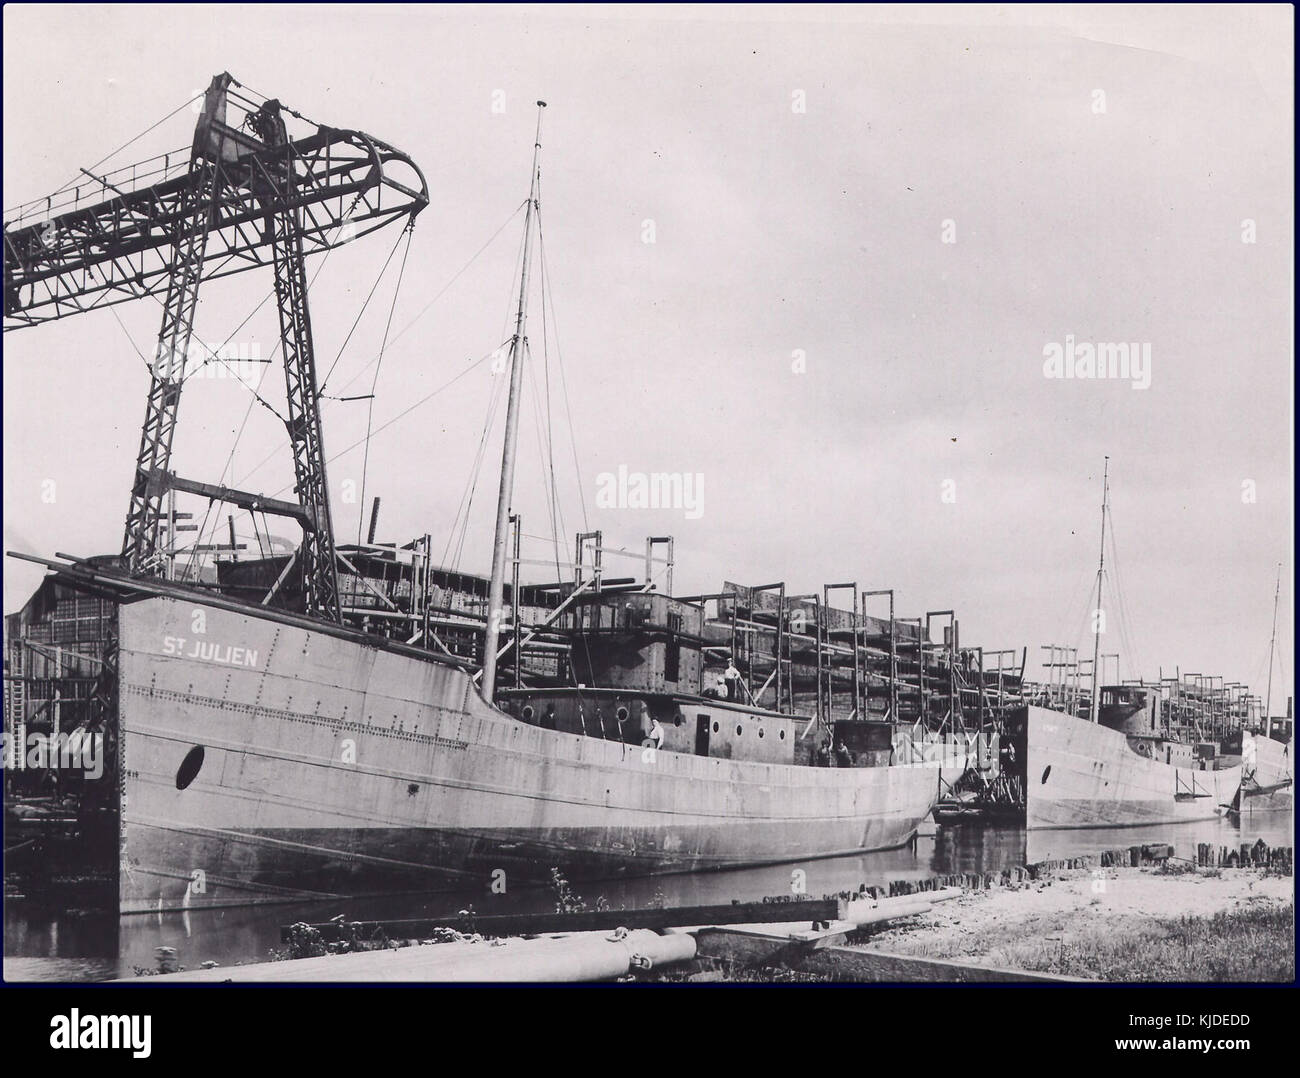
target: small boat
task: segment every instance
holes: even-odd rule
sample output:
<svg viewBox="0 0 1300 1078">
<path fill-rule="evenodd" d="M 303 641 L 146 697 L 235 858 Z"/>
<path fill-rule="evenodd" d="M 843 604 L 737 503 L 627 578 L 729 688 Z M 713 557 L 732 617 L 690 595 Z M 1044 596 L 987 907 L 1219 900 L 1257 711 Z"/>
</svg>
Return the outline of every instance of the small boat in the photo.
<svg viewBox="0 0 1300 1078">
<path fill-rule="evenodd" d="M 985 818 L 985 807 L 982 803 L 978 794 L 973 791 L 967 791 L 951 797 L 946 797 L 937 803 L 933 812 L 933 817 L 937 823 L 946 824 L 968 822 Z"/>
</svg>

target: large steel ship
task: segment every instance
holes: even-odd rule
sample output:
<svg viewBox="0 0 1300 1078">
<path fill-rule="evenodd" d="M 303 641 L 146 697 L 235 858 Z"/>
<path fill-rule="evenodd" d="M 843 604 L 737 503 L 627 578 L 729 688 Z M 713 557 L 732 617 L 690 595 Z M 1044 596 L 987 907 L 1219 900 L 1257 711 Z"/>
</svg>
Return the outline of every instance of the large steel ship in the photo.
<svg viewBox="0 0 1300 1078">
<path fill-rule="evenodd" d="M 1234 809 L 1243 775 L 1239 757 L 1209 754 L 1198 757 L 1195 746 L 1160 734 L 1160 697 L 1153 689 L 1133 686 L 1102 687 L 1098 721 L 1030 705 L 1027 718 L 1026 821 L 1028 828 L 1111 828 L 1214 819 Z"/>
<path fill-rule="evenodd" d="M 61 584 L 113 601 L 117 619 L 86 714 L 113 749 L 117 788 L 101 807 L 116 813 L 120 837 L 119 908 L 133 912 L 445 887 L 475 880 L 543 878 L 557 868 L 573 878 L 715 869 L 858 853 L 906 844 L 945 789 L 965 772 L 977 740 L 952 719 L 899 721 L 892 592 L 884 714 L 872 719 L 862 687 L 863 628 L 856 587 L 850 625 L 836 631 L 820 604 L 797 638 L 817 653 L 816 708 L 800 712 L 794 697 L 789 604 L 781 588 L 773 668 L 756 692 L 710 687 L 701 657 L 710 647 L 688 624 L 703 607 L 644 587 L 636 601 L 660 604 L 636 625 L 624 622 L 608 661 L 592 663 L 599 641 L 584 638 L 582 677 L 533 700 L 514 659 L 514 687 L 504 683 L 497 661 L 521 648 L 517 573 L 506 604 L 507 546 L 526 336 L 531 241 L 539 212 L 536 157 L 527 207 L 491 577 L 472 655 L 458 655 L 440 640 L 429 602 L 428 541 L 401 602 L 357 613 L 365 593 L 379 591 L 334 544 L 303 258 L 395 221 L 411 220 L 429 201 L 417 167 L 391 146 L 359 132 L 322 126 L 294 141 L 279 101 L 253 101 L 228 74 L 208 88 L 187 171 L 169 162 L 148 186 L 97 205 L 73 205 L 46 224 L 18 221 L 6 230 L 6 316 L 22 325 L 134 297 L 141 286 L 166 298 L 121 559 L 116 564 L 68 558 L 45 562 Z M 273 265 L 285 367 L 296 503 L 180 477 L 168 469 L 199 283 L 259 263 Z M 178 494 L 292 519 L 302 526 L 303 541 L 262 586 L 174 578 Z M 98 248 L 47 242 L 91 227 L 123 228 L 119 206 L 166 198 L 167 209 L 139 209 L 167 227 L 133 236 L 155 268 L 129 285 L 97 284 Z M 606 608 L 612 625 L 633 603 L 609 600 L 597 582 L 560 581 L 547 627 L 561 631 L 560 608 Z M 842 720 L 822 695 L 836 686 L 821 660 L 835 650 L 852 655 L 853 705 Z M 923 679 L 935 659 L 917 624 L 908 641 Z M 950 686 L 961 676 L 953 623 L 943 669 Z M 376 631 L 380 616 L 399 619 L 399 631 Z"/>
</svg>

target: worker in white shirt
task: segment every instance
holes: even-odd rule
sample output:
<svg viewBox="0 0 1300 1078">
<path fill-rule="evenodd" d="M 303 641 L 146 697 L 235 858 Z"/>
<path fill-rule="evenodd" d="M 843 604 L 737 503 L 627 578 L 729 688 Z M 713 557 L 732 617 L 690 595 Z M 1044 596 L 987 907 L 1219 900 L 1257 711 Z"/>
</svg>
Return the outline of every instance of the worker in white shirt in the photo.
<svg viewBox="0 0 1300 1078">
<path fill-rule="evenodd" d="M 741 676 L 732 659 L 729 658 L 727 668 L 723 676 L 727 694 L 727 699 L 735 701 L 740 699 Z"/>
<path fill-rule="evenodd" d="M 665 736 L 664 731 L 657 718 L 652 718 L 651 727 L 647 738 L 654 743 L 654 747 L 657 751 L 661 747 Z"/>
</svg>

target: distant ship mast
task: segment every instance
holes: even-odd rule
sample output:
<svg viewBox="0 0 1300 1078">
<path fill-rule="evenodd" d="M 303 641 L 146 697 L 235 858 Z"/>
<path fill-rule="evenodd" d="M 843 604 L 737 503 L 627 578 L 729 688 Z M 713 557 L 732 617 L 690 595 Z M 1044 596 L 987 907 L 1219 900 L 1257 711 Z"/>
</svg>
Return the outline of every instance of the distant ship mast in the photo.
<svg viewBox="0 0 1300 1078">
<path fill-rule="evenodd" d="M 1278 603 L 1280 592 L 1280 574 L 1281 566 L 1279 562 L 1275 587 L 1275 598 L 1270 645 L 1270 653 L 1264 721 L 1265 719 L 1265 736 L 1271 736 L 1271 690 L 1276 637 L 1276 626 Z"/>
<path fill-rule="evenodd" d="M 1099 694 L 1099 651 L 1102 617 L 1102 594 L 1106 519 L 1108 504 L 1108 456 L 1105 456 L 1101 532 L 1101 539 L 1097 577 L 1097 606 L 1093 615 L 1094 639 L 1094 651 L 1092 667 L 1092 688 L 1090 704 L 1090 720 L 1095 724 L 1098 720 Z"/>
<path fill-rule="evenodd" d="M 493 701 L 503 607 L 506 550 L 509 528 L 510 507 L 513 491 L 519 412 L 519 399 L 522 382 L 523 358 L 527 343 L 525 336 L 533 218 L 540 209 L 538 202 L 538 167 L 541 115 L 546 103 L 539 100 L 529 197 L 526 211 L 520 291 L 515 332 L 511 342 L 510 377 L 493 553 L 482 675 L 481 694 L 487 702 Z M 512 595 L 513 616 L 518 617 L 518 595 Z"/>
</svg>

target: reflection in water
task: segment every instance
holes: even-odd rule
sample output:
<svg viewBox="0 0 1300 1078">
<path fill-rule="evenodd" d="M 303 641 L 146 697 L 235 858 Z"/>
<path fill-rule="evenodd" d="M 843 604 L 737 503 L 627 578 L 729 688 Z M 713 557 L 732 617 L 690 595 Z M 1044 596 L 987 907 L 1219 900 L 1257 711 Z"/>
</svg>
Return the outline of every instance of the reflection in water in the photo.
<svg viewBox="0 0 1300 1078">
<path fill-rule="evenodd" d="M 1270 846 L 1294 846 L 1293 814 L 1289 808 L 1267 812 L 1252 812 L 1238 819 L 1226 817 L 1190 824 L 1094 830 L 1076 830 L 1058 829 L 1031 831 L 1027 833 L 1026 863 L 1073 857 L 1108 849 L 1115 849 L 1150 843 L 1162 843 L 1174 846 L 1175 856 L 1194 861 L 1197 845 L 1201 843 L 1232 848 L 1262 839 Z"/>
<path fill-rule="evenodd" d="M 506 894 L 490 894 L 486 880 L 482 888 L 453 895 L 388 897 L 117 918 L 109 914 L 79 915 L 39 908 L 33 898 L 5 903 L 4 970 L 6 980 L 89 981 L 131 975 L 135 966 L 155 968 L 154 948 L 175 947 L 179 964 L 191 969 L 208 960 L 227 966 L 266 959 L 269 949 L 279 947 L 279 927 L 301 920 L 321 922 L 343 913 L 350 919 L 434 918 L 471 906 L 480 914 L 553 911 L 555 898 L 548 887 L 509 888 Z M 987 873 L 1042 860 L 1057 859 L 1147 843 L 1172 843 L 1177 856 L 1192 858 L 1198 842 L 1231 847 L 1263 838 L 1270 846 L 1294 845 L 1292 812 L 1250 813 L 1239 822 L 1226 819 L 1173 826 L 1104 830 L 1026 831 L 1019 827 L 967 824 L 945 827 L 903 849 L 857 856 L 723 872 L 582 884 L 575 888 L 591 906 L 602 895 L 613 909 L 655 905 L 702 905 L 789 895 L 799 886 L 812 897 L 900 880 L 967 872 Z"/>
</svg>

